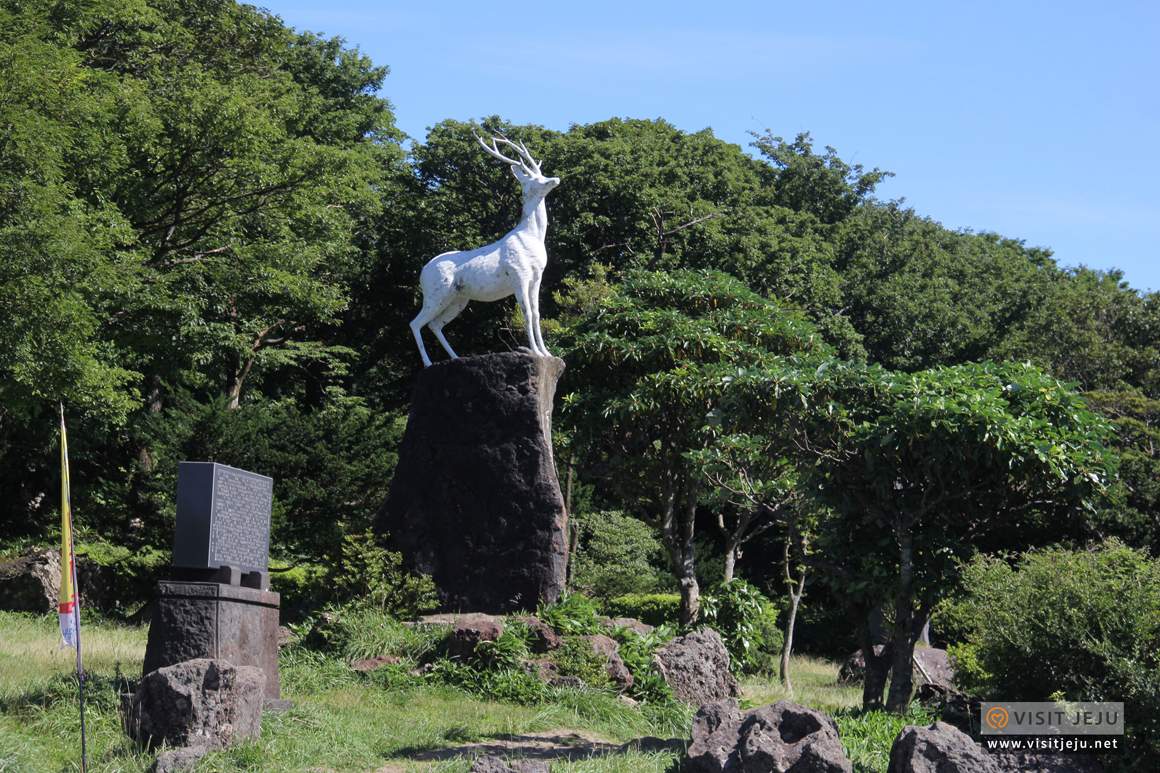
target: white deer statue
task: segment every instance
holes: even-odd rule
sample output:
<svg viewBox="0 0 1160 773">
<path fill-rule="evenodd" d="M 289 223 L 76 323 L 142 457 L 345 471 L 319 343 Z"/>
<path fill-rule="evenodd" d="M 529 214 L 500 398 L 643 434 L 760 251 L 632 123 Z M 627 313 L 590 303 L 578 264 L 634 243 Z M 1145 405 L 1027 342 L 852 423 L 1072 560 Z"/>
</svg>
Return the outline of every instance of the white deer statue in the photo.
<svg viewBox="0 0 1160 773">
<path fill-rule="evenodd" d="M 493 137 L 490 146 L 476 134 L 476 139 L 488 154 L 508 164 L 521 186 L 523 198 L 522 216 L 516 227 L 495 243 L 466 252 L 454 251 L 441 254 L 430 260 L 423 269 L 420 277 L 424 298 L 422 310 L 410 324 L 425 366 L 431 366 L 421 335 L 421 328 L 427 324 L 452 359 L 457 358 L 441 329 L 453 319 L 473 300 L 488 302 L 499 300 L 515 294 L 527 326 L 530 348 L 535 354 L 546 357 L 551 356 L 544 343 L 540 329 L 539 292 L 547 257 L 544 241 L 548 222 L 544 198 L 560 182 L 560 178 L 543 176 L 539 165 L 523 143 L 516 144 L 503 137 Z M 499 152 L 497 143 L 508 145 L 517 152 L 521 160 L 513 160 Z"/>
</svg>

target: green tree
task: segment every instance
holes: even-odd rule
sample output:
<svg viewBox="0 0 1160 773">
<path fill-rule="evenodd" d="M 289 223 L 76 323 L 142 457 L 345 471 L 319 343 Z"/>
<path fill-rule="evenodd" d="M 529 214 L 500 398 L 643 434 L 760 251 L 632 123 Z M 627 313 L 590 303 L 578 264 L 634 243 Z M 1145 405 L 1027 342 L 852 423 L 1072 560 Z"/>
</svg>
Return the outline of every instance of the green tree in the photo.
<svg viewBox="0 0 1160 773">
<path fill-rule="evenodd" d="M 190 0 L 73 3 L 0 1 L 0 52 L 4 93 L 0 108 L 11 131 L 0 143 L 0 190 L 0 234 L 0 395 L 5 437 L 20 439 L 6 446 L 0 476 L 20 493 L 11 511 L 33 530 L 44 527 L 55 439 L 40 417 L 49 400 L 65 399 L 80 453 L 73 479 L 78 495 L 124 496 L 125 512 L 137 512 L 142 482 L 159 461 L 143 419 L 164 409 L 166 391 L 185 391 L 207 404 L 223 394 L 230 406 L 242 406 L 244 390 L 290 400 L 304 412 L 325 406 L 343 391 L 346 363 L 356 355 L 334 338 L 360 267 L 359 231 L 391 189 L 386 175 L 401 159 L 389 103 L 375 95 L 386 72 L 338 40 L 294 33 L 268 12 L 231 2 L 208 5 Z"/>
<path fill-rule="evenodd" d="M 966 686 L 992 700 L 1049 701 L 1123 701 L 1127 749 L 1122 760 L 1126 769 L 1155 769 L 1160 759 L 1160 722 L 1152 709 L 1160 699 L 1160 658 L 1156 643 L 1160 635 L 1160 620 L 1154 611 L 1160 606 L 1160 563 L 1145 553 L 1112 541 L 1073 551 L 1056 548 L 1028 553 L 1013 564 L 997 559 L 978 557 L 964 571 L 965 594 L 951 607 L 952 614 L 968 623 L 966 641 L 952 649 L 959 664 L 955 674 Z"/>
<path fill-rule="evenodd" d="M 695 574 L 695 519 L 703 484 L 697 465 L 686 455 L 709 443 L 704 427 L 719 401 L 721 377 L 740 368 L 770 365 L 785 358 L 821 352 L 825 348 L 810 324 L 746 289 L 740 282 L 717 272 L 670 271 L 665 273 L 628 271 L 614 292 L 598 301 L 564 335 L 567 362 L 561 418 L 572 430 L 569 449 L 579 460 L 579 466 L 608 486 L 629 508 L 656 529 L 667 552 L 682 595 L 681 622 L 686 626 L 697 619 L 699 588 Z"/>
<path fill-rule="evenodd" d="M 1116 431 L 1112 445 L 1119 458 L 1119 475 L 1111 487 L 1109 499 L 1091 517 L 1091 529 L 1102 539 L 1115 538 L 1132 547 L 1149 550 L 1155 556 L 1160 550 L 1160 402 L 1135 392 L 1093 392 L 1086 394 L 1093 408 L 1111 422 Z"/>
<path fill-rule="evenodd" d="M 910 371 L 971 361 L 1012 359 L 999 350 L 1011 331 L 1037 309 L 1046 307 L 1052 281 L 1058 273 L 1048 251 L 1027 248 L 1020 242 L 995 235 L 950 231 L 897 202 L 875 203 L 864 204 L 835 230 L 836 266 L 843 279 L 843 305 L 854 328 L 861 334 L 869 359 L 891 369 Z"/>
<path fill-rule="evenodd" d="M 969 556 L 980 539 L 1032 512 L 1049 512 L 1061 518 L 1092 502 L 1114 469 L 1114 460 L 1103 445 L 1111 429 L 1077 393 L 1030 365 L 970 364 L 903 375 L 872 369 L 860 372 L 865 382 L 843 402 L 840 390 L 831 391 L 821 416 L 831 416 L 828 429 L 810 439 L 812 489 L 833 509 L 834 517 L 821 522 L 816 546 L 826 559 L 817 565 L 827 571 L 837 592 L 865 612 L 877 602 L 891 610 L 890 664 L 874 662 L 867 624 L 859 625 L 868 667 L 864 697 L 867 708 L 879 704 L 886 667 L 893 669 L 886 709 L 905 712 L 912 690 L 910 663 L 915 643 L 934 608 L 956 580 L 956 562 Z M 815 398 L 828 390 L 823 383 Z"/>
<path fill-rule="evenodd" d="M 1141 390 L 1154 400 L 1160 396 L 1160 293 L 1141 294 L 1129 287 L 1119 271 L 1103 272 L 1080 267 L 1055 274 L 1046 289 L 1046 294 L 995 349 L 996 356 L 1035 363 L 1062 380 L 1078 382 L 1084 390 L 1116 391 Z"/>
</svg>

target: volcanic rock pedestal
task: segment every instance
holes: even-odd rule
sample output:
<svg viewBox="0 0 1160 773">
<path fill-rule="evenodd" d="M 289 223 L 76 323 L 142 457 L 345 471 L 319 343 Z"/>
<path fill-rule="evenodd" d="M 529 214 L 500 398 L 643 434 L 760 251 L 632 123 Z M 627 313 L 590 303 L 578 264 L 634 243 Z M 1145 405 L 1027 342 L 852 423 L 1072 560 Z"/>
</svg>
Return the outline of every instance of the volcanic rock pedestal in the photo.
<svg viewBox="0 0 1160 773">
<path fill-rule="evenodd" d="M 389 547 L 402 553 L 409 568 L 433 577 L 443 611 L 496 613 L 535 608 L 538 603 L 556 603 L 564 589 L 567 542 L 567 518 L 552 455 L 551 412 L 556 383 L 565 366 L 560 358 L 544 358 L 521 352 L 507 352 L 439 362 L 423 370 L 415 386 L 407 428 L 399 450 L 399 462 L 388 498 L 375 516 L 375 531 L 390 533 Z"/>
</svg>

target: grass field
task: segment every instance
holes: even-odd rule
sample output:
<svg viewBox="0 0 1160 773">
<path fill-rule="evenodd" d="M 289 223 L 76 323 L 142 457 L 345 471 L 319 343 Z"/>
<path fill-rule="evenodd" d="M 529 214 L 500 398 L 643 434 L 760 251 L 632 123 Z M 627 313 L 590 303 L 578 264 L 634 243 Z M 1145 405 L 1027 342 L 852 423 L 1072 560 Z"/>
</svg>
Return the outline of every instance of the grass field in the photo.
<svg viewBox="0 0 1160 773">
<path fill-rule="evenodd" d="M 603 751 L 642 736 L 687 739 L 689 714 L 648 715 L 608 694 L 591 691 L 560 691 L 553 702 L 525 705 L 485 701 L 452 688 L 427 685 L 411 680 L 399 685 L 380 675 L 355 672 L 342 662 L 295 646 L 282 650 L 282 694 L 296 702 L 291 712 L 264 715 L 260 740 L 206 756 L 197 771 L 354 771 L 462 773 L 470 766 L 466 757 L 447 758 L 447 749 L 471 744 L 504 742 L 540 754 L 548 731 L 558 731 L 557 745 L 572 745 L 579 755 L 586 749 Z M 0 773 L 32 773 L 80 770 L 79 710 L 73 650 L 60 651 L 56 618 L 0 613 Z M 86 721 L 89 770 L 102 773 L 151 771 L 156 754 L 142 751 L 122 733 L 117 709 L 121 692 L 133 689 L 140 674 L 147 633 L 144 629 L 95 622 L 82 628 L 86 673 Z M 795 700 L 834 713 L 857 773 L 885 771 L 889 746 L 901 726 L 925 717 L 897 718 L 858 712 L 859 690 L 836 685 L 836 664 L 801 657 L 794 662 Z M 554 772 L 661 773 L 678 769 L 679 752 L 624 752 L 570 760 L 552 759 Z M 743 681 L 745 700 L 759 706 L 787 696 L 779 684 L 751 676 Z"/>
</svg>

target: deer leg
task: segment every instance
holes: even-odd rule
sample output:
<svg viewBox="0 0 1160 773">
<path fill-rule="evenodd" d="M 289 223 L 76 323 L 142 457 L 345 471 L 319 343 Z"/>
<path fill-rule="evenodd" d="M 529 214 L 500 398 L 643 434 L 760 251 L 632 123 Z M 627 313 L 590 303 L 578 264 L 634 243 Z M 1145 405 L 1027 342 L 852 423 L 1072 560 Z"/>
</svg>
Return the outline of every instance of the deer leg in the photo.
<svg viewBox="0 0 1160 773">
<path fill-rule="evenodd" d="M 520 276 L 518 284 L 517 300 L 524 318 L 527 329 L 529 341 L 529 347 L 534 354 L 542 355 L 536 341 L 535 332 L 537 325 L 534 319 L 533 314 L 531 289 L 533 284 L 532 278 Z"/>
<path fill-rule="evenodd" d="M 469 301 L 466 297 L 460 296 L 446 307 L 435 319 L 430 322 L 430 328 L 452 359 L 456 359 L 457 356 L 445 338 L 442 331 L 443 326 L 451 321 L 465 308 Z"/>
<path fill-rule="evenodd" d="M 551 355 L 543 340 L 540 320 L 539 303 L 542 278 L 542 273 L 534 278 L 530 291 L 530 301 L 532 309 L 532 319 L 529 320 L 529 325 L 533 326 L 535 336 L 535 340 L 538 345 L 538 352 L 543 356 L 550 357 Z"/>
<path fill-rule="evenodd" d="M 425 367 L 432 365 L 422 339 L 421 329 L 440 315 L 449 305 L 450 298 L 446 295 L 439 296 L 439 301 L 431 301 L 432 296 L 425 292 L 424 304 L 422 309 L 415 319 L 411 321 L 410 325 L 415 338 Z M 442 338 L 441 334 L 436 336 Z M 443 345 L 447 347 L 444 340 Z"/>
</svg>

